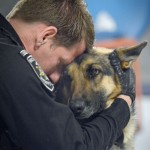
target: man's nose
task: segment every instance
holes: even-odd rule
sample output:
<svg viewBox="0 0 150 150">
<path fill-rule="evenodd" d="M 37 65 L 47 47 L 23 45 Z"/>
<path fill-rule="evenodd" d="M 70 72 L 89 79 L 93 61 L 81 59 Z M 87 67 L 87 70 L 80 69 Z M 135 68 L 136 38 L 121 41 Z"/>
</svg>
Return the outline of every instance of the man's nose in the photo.
<svg viewBox="0 0 150 150">
<path fill-rule="evenodd" d="M 54 84 L 58 82 L 61 76 L 61 74 L 59 73 L 54 73 L 49 76 L 50 79 Z"/>
</svg>

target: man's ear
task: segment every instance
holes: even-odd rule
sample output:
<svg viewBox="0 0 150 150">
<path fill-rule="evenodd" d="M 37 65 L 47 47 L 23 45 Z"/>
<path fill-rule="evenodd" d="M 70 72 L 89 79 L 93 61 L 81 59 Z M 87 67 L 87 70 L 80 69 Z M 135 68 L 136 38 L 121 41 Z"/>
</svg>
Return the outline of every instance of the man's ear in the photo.
<svg viewBox="0 0 150 150">
<path fill-rule="evenodd" d="M 36 45 L 36 49 L 38 49 L 41 45 L 45 44 L 48 40 L 54 37 L 57 33 L 57 28 L 53 26 L 47 26 L 49 27 L 45 27 L 37 36 Z"/>
<path fill-rule="evenodd" d="M 147 42 L 145 41 L 135 46 L 127 48 L 120 48 L 116 49 L 116 51 L 118 54 L 119 58 L 121 61 L 121 65 L 123 69 L 125 69 L 130 68 L 132 64 L 139 56 L 144 47 L 147 45 Z"/>
</svg>

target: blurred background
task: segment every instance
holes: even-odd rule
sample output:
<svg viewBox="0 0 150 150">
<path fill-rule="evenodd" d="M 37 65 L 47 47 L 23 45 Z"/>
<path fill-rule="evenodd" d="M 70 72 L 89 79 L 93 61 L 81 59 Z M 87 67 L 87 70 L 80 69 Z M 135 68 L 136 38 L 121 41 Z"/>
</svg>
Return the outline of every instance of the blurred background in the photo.
<svg viewBox="0 0 150 150">
<path fill-rule="evenodd" d="M 150 57 L 150 0 L 125 0 L 127 1 L 119 0 L 112 0 L 114 1 L 106 0 L 85 0 L 87 7 L 89 11 L 92 16 L 95 28 L 95 45 L 104 47 L 113 48 L 133 46 L 143 41 L 148 41 L 148 45 L 144 49 L 141 54 L 138 60 L 135 62 L 134 67 L 136 74 L 137 85 L 136 88 L 137 94 L 136 107 L 138 122 L 137 120 L 138 128 L 135 138 L 135 150 L 150 150 L 150 116 L 149 118 L 150 110 L 150 61 L 149 63 Z M 13 6 L 18 0 L 0 0 L 0 13 L 6 16 Z"/>
</svg>

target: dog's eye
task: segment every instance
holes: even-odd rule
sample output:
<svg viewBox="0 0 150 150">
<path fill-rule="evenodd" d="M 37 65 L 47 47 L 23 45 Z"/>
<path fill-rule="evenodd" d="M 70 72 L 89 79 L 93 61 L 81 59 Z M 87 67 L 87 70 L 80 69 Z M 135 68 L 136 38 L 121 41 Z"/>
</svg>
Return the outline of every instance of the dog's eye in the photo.
<svg viewBox="0 0 150 150">
<path fill-rule="evenodd" d="M 88 68 L 87 72 L 90 79 L 94 79 L 96 76 L 100 74 L 101 70 L 99 68 L 95 68 L 89 67 L 91 68 Z"/>
</svg>

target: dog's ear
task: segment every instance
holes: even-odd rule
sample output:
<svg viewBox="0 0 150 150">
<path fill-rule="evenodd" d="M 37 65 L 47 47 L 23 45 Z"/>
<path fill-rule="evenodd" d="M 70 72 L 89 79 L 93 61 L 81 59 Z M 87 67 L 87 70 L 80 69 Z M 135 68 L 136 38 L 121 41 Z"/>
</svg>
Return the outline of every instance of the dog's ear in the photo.
<svg viewBox="0 0 150 150">
<path fill-rule="evenodd" d="M 120 48 L 116 49 L 116 51 L 118 54 L 119 58 L 121 61 L 121 65 L 123 69 L 125 69 L 130 68 L 133 62 L 137 59 L 140 54 L 142 50 L 147 44 L 147 42 L 145 41 L 143 42 L 138 45 L 132 47 L 126 48 Z"/>
</svg>

